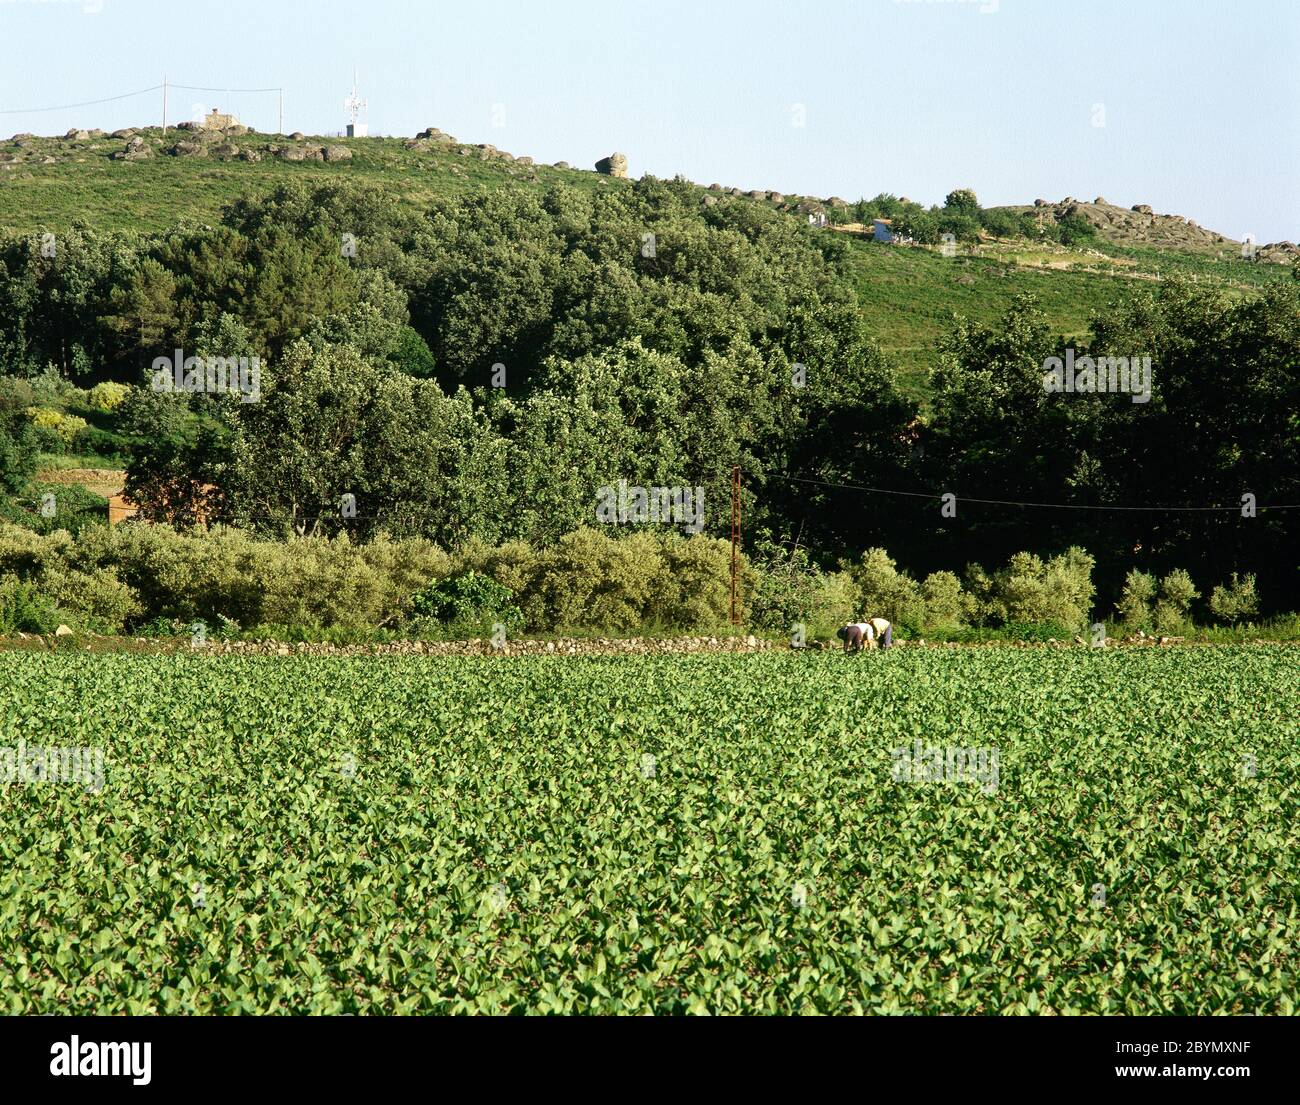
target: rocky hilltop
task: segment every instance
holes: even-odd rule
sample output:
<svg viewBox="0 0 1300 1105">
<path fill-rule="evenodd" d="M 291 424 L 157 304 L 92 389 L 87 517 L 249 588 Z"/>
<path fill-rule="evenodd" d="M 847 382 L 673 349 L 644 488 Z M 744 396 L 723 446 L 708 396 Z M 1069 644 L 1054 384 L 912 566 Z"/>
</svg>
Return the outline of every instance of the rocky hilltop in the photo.
<svg viewBox="0 0 1300 1105">
<path fill-rule="evenodd" d="M 1126 207 L 1113 204 L 1099 196 L 1091 201 L 1079 200 L 1068 196 L 1054 203 L 1043 199 L 1036 199 L 1032 206 L 1011 206 L 1003 210 L 1040 214 L 1057 222 L 1072 216 L 1081 217 L 1096 227 L 1100 238 L 1123 245 L 1145 245 L 1157 248 L 1217 255 L 1242 251 L 1242 242 L 1201 226 L 1195 221 L 1180 215 L 1156 213 L 1150 205 L 1141 203 Z M 1290 241 L 1255 246 L 1254 253 L 1259 261 L 1289 263 L 1300 254 L 1300 248 Z"/>
</svg>

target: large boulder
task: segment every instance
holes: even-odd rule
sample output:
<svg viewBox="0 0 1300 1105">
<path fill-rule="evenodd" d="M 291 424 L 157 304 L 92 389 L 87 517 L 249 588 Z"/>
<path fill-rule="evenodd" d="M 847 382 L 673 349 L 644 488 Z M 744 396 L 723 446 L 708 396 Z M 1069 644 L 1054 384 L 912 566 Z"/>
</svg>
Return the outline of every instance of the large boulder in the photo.
<svg viewBox="0 0 1300 1105">
<path fill-rule="evenodd" d="M 175 156 L 182 157 L 206 157 L 207 149 L 202 143 L 184 140 L 175 143 L 168 152 Z"/>
<path fill-rule="evenodd" d="M 154 150 L 138 135 L 129 140 L 123 150 L 113 154 L 112 158 L 117 160 L 136 161 L 149 159 L 154 156 Z"/>
<path fill-rule="evenodd" d="M 1153 208 L 1147 204 L 1137 204 L 1132 207 L 1131 210 L 1138 213 L 1151 215 L 1153 212 Z"/>
<path fill-rule="evenodd" d="M 595 170 L 600 174 L 612 177 L 625 179 L 628 175 L 628 162 L 625 154 L 616 152 L 599 160 L 595 165 Z"/>
<path fill-rule="evenodd" d="M 353 155 L 352 151 L 347 147 L 339 145 L 331 145 L 322 148 L 322 152 L 324 160 L 332 162 L 350 160 Z"/>
<path fill-rule="evenodd" d="M 300 162 L 306 160 L 306 152 L 304 148 L 299 146 L 290 146 L 281 148 L 277 151 L 279 157 L 283 160 L 293 162 Z"/>
<path fill-rule="evenodd" d="M 67 131 L 64 136 L 65 140 L 74 141 L 83 141 L 88 140 L 91 136 L 87 130 L 73 128 Z"/>
</svg>

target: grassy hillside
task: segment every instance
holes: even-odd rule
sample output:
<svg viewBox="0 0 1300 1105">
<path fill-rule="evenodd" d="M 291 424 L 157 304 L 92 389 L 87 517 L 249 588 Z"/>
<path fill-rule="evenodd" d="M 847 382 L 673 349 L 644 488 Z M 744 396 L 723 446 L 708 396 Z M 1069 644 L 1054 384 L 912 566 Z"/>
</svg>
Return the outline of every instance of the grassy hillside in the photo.
<svg viewBox="0 0 1300 1105">
<path fill-rule="evenodd" d="M 618 181 L 595 173 L 518 163 L 490 148 L 452 143 L 430 143 L 398 138 L 292 138 L 262 134 L 202 136 L 191 132 L 145 128 L 135 131 L 151 154 L 140 160 L 112 160 L 113 153 L 124 151 L 129 139 L 107 136 L 79 140 L 35 137 L 0 143 L 0 232 L 30 233 L 65 229 L 80 218 L 101 229 L 149 232 L 167 229 L 182 217 L 205 223 L 215 221 L 222 206 L 251 191 L 265 191 L 286 180 L 335 176 L 379 185 L 401 202 L 418 206 L 439 195 L 507 184 L 544 186 L 557 180 L 576 187 L 618 186 Z M 347 160 L 285 160 L 275 150 L 319 151 L 324 146 L 348 150 Z M 201 145 L 202 153 L 185 156 L 170 154 L 179 141 Z"/>
<path fill-rule="evenodd" d="M 1091 319 L 1119 305 L 1157 281 L 1176 274 L 1220 286 L 1229 296 L 1242 296 L 1249 288 L 1287 276 L 1285 267 L 1140 247 L 1103 246 L 1106 252 L 1037 246 L 1031 243 L 989 242 L 951 257 L 927 248 L 901 248 L 874 242 L 850 233 L 847 266 L 869 329 L 895 361 L 906 390 L 919 397 L 927 393 L 927 373 L 938 362 L 940 341 L 952 330 L 954 315 L 992 324 L 1020 294 L 1033 293 L 1057 332 L 1068 339 L 1082 339 L 1089 333 Z"/>
</svg>

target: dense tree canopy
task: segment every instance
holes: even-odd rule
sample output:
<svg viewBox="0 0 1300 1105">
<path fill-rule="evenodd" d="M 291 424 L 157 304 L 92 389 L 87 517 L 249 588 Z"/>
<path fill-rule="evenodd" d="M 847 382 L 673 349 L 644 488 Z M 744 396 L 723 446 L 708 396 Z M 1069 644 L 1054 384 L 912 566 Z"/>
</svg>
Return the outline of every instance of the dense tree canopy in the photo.
<svg viewBox="0 0 1300 1105">
<path fill-rule="evenodd" d="M 79 226 L 47 257 L 38 241 L 0 241 L 0 360 L 9 375 L 34 378 L 48 367 L 84 386 L 103 379 L 145 386 L 155 356 L 258 357 L 262 371 L 261 398 L 133 392 L 119 418 L 141 435 L 127 489 L 154 517 L 223 519 L 263 532 L 425 535 L 442 542 L 520 537 L 546 543 L 594 521 L 597 489 L 613 483 L 704 489 L 706 533 L 728 532 L 732 465 L 744 470 L 746 533 L 767 547 L 800 544 L 824 563 L 880 546 L 917 571 L 1004 561 L 1026 547 L 1050 556 L 1079 545 L 1096 556 L 1102 589 L 1117 595 L 1126 569 L 1187 567 L 1201 579 L 1256 572 L 1266 603 L 1297 605 L 1297 511 L 1169 513 L 1021 508 L 969 502 L 980 498 L 1087 508 L 1141 505 L 1233 505 L 1252 492 L 1260 505 L 1300 501 L 1300 282 L 1280 278 L 1262 293 L 1231 299 L 1202 286 L 1168 282 L 1105 316 L 1071 355 L 1151 357 L 1151 397 L 1047 391 L 1043 366 L 1070 351 L 1027 298 L 993 327 L 955 322 L 925 414 L 901 394 L 837 260 L 843 244 L 768 206 L 722 195 L 705 205 L 696 186 L 646 178 L 625 188 L 498 190 L 446 200 L 422 213 L 352 184 L 294 185 L 232 205 L 218 227 L 184 225 L 159 238 L 105 236 Z M 941 211 L 882 196 L 869 205 L 929 241 L 955 221 L 986 219 L 970 190 L 956 190 Z M 11 405 L 0 429 L 0 481 L 16 487 L 31 464 L 26 422 Z M 955 516 L 940 514 L 940 494 L 956 496 Z"/>
</svg>

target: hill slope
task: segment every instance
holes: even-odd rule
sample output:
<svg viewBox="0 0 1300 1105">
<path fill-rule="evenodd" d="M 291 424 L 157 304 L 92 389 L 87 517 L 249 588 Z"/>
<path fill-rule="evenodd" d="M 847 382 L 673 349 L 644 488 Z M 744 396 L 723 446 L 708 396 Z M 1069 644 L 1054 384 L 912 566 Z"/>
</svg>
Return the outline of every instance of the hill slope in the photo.
<svg viewBox="0 0 1300 1105">
<path fill-rule="evenodd" d="M 558 183 L 581 189 L 624 187 L 620 179 L 559 164 L 539 165 L 486 144 L 465 144 L 433 127 L 414 138 L 346 138 L 267 135 L 237 127 L 225 132 L 153 127 L 113 132 L 79 131 L 60 137 L 17 135 L 0 145 L 0 234 L 58 233 L 81 219 L 101 230 L 159 233 L 182 220 L 215 223 L 223 206 L 250 192 L 264 192 L 285 181 L 334 177 L 376 185 L 402 204 L 418 208 L 441 196 L 494 188 L 542 188 Z M 1285 274 L 1281 265 L 1244 261 L 1240 243 L 1176 216 L 1069 198 L 1008 209 L 1058 221 L 1076 214 L 1097 228 L 1092 248 L 1067 248 L 1012 239 L 961 247 L 955 258 L 925 247 L 901 248 L 871 242 L 864 228 L 834 226 L 826 230 L 846 240 L 845 267 L 860 297 L 866 322 L 884 349 L 896 359 L 906 390 L 922 397 L 943 336 L 950 331 L 954 313 L 990 323 L 1021 293 L 1034 292 L 1057 330 L 1068 338 L 1086 335 L 1091 318 L 1147 283 L 1175 273 L 1222 285 L 1232 295 Z M 752 202 L 771 203 L 796 217 L 844 202 L 751 191 Z M 1259 247 L 1254 261 L 1290 262 L 1298 251 L 1290 242 Z M 738 188 L 701 188 L 702 203 L 743 196 Z"/>
</svg>

